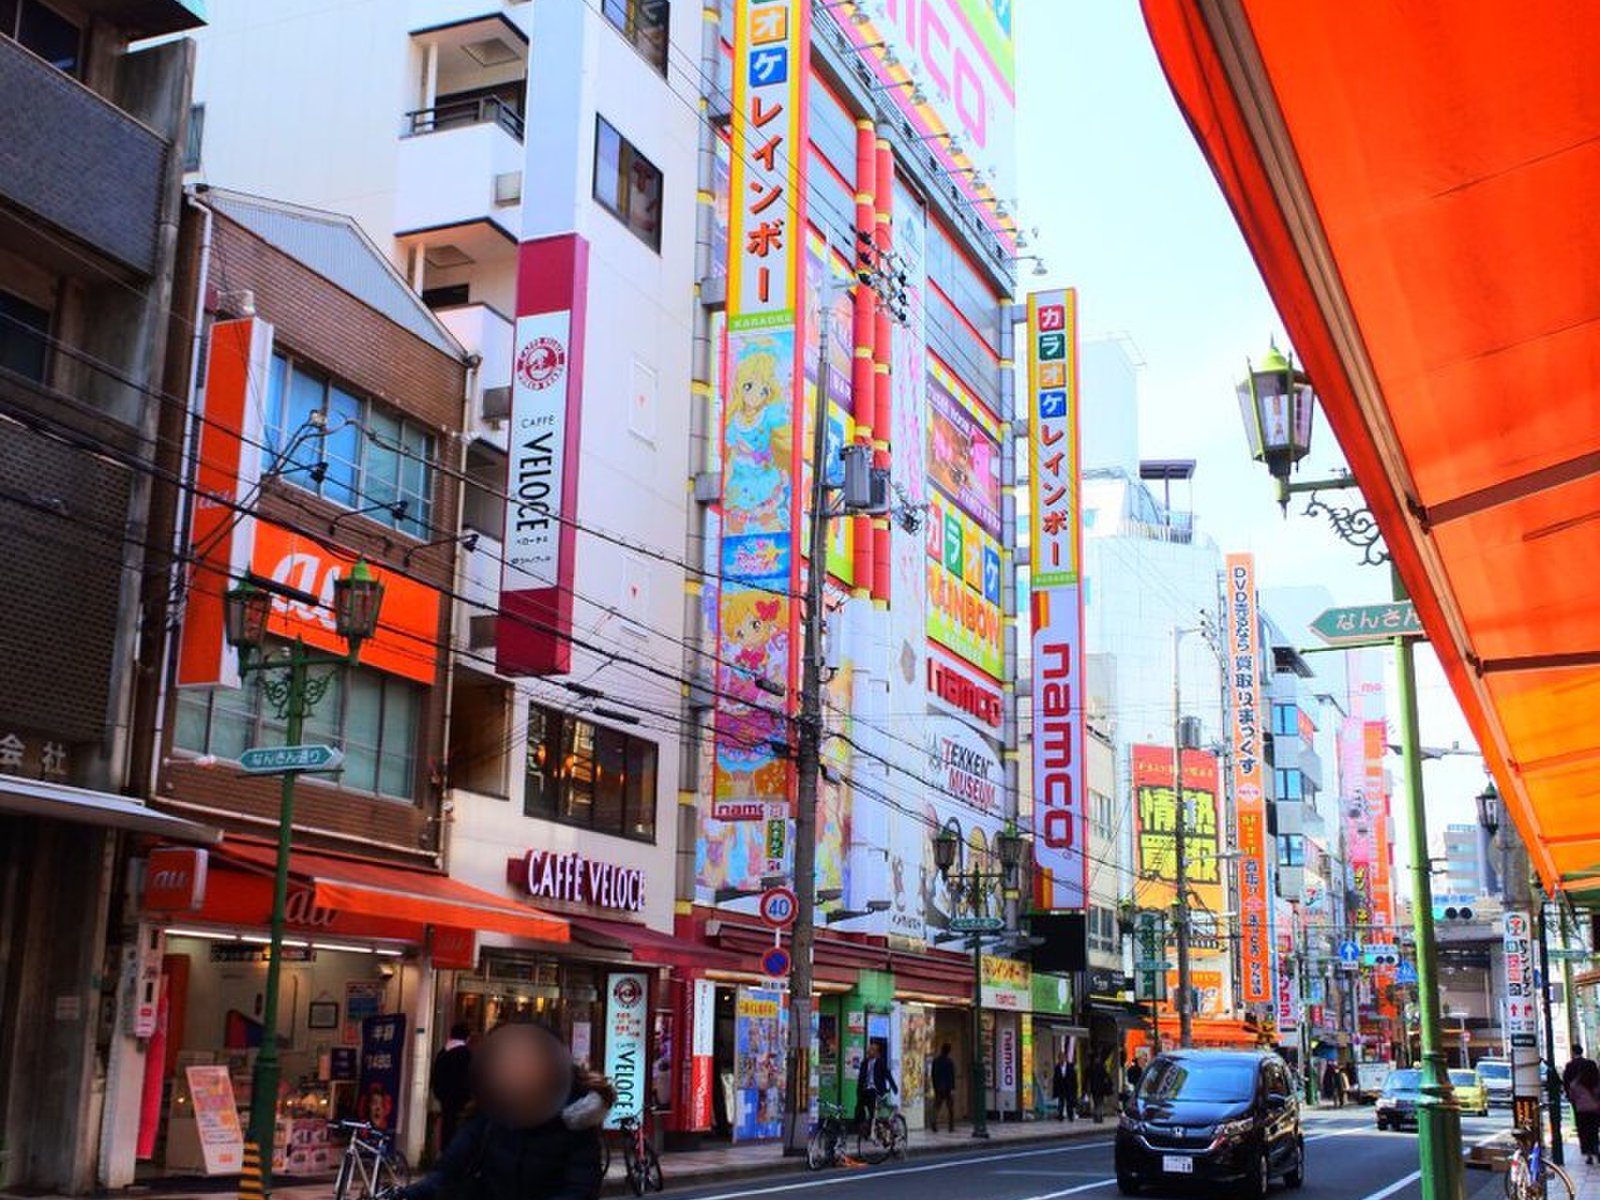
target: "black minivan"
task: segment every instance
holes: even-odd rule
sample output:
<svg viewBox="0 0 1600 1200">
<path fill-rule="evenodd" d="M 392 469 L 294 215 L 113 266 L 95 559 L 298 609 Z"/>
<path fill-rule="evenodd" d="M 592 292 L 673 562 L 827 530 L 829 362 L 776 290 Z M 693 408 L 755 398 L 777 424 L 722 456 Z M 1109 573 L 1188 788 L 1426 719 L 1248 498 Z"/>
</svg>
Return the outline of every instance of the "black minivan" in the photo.
<svg viewBox="0 0 1600 1200">
<path fill-rule="evenodd" d="M 1125 1195 L 1135 1194 L 1145 1185 L 1189 1183 L 1219 1185 L 1220 1195 L 1264 1197 L 1271 1179 L 1280 1178 L 1291 1189 L 1301 1186 L 1305 1174 L 1304 1141 L 1299 1108 L 1287 1066 L 1277 1054 L 1263 1051 L 1174 1050 L 1158 1055 L 1145 1071 L 1119 1122 L 1115 1148 L 1115 1168 L 1119 1190 Z"/>
</svg>

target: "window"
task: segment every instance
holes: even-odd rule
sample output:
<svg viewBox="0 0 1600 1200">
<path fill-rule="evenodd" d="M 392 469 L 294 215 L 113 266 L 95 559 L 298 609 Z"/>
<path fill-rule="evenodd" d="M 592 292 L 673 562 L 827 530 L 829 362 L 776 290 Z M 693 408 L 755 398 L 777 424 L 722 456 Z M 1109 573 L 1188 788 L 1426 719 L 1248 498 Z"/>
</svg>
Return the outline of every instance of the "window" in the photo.
<svg viewBox="0 0 1600 1200">
<path fill-rule="evenodd" d="M 666 73 L 670 6 L 669 0 L 601 0 L 601 11 L 608 22 L 622 34 L 649 63 L 664 75 Z"/>
<path fill-rule="evenodd" d="M 191 104 L 184 152 L 183 167 L 184 172 L 196 172 L 201 168 L 205 109 L 204 103 Z"/>
<path fill-rule="evenodd" d="M 0 0 L 0 34 L 10 37 L 57 69 L 74 76 L 80 72 L 82 54 L 82 32 L 79 26 L 40 0 Z"/>
<path fill-rule="evenodd" d="M 467 478 L 462 520 L 464 527 L 503 541 L 506 504 L 504 494 L 506 485 L 507 457 L 505 452 L 486 442 L 476 440 L 468 445 L 465 470 Z"/>
<path fill-rule="evenodd" d="M 430 432 L 373 401 L 357 395 L 283 355 L 275 354 L 269 376 L 265 435 L 268 452 L 283 479 L 348 509 L 361 509 L 370 519 L 426 541 L 431 535 L 431 461 L 434 443 Z M 311 423 L 319 415 L 325 431 L 317 435 Z"/>
<path fill-rule="evenodd" d="M 359 666 L 340 668 L 303 728 L 303 742 L 342 745 L 345 757 L 338 783 L 342 788 L 405 800 L 413 799 L 416 791 L 416 756 L 425 688 L 407 681 Z M 179 690 L 173 742 L 179 748 L 235 761 L 246 748 L 284 744 L 287 726 L 263 700 L 261 688 L 252 682 L 241 688 L 200 688 Z"/>
<path fill-rule="evenodd" d="M 1278 862 L 1280 866 L 1291 867 L 1302 867 L 1306 866 L 1305 842 L 1302 834 L 1282 834 L 1277 836 L 1278 850 Z"/>
<path fill-rule="evenodd" d="M 1301 772 L 1294 768 L 1277 768 L 1274 773 L 1275 777 L 1275 799 L 1294 801 L 1303 799 L 1303 777 Z"/>
<path fill-rule="evenodd" d="M 1273 704 L 1272 709 L 1272 733 L 1276 736 L 1299 736 L 1298 708 L 1292 704 Z"/>
<path fill-rule="evenodd" d="M 470 304 L 469 283 L 458 283 L 427 288 L 422 291 L 421 296 L 423 303 L 431 309 L 437 309 Z"/>
<path fill-rule="evenodd" d="M 1089 912 L 1088 923 L 1088 939 L 1090 949 L 1113 953 L 1117 948 L 1119 934 L 1114 910 L 1100 906 L 1092 906 Z"/>
<path fill-rule="evenodd" d="M 595 200 L 619 219 L 637 236 L 653 249 L 659 250 L 662 185 L 662 173 L 603 118 L 597 118 L 593 193 Z"/>
<path fill-rule="evenodd" d="M 601 833 L 654 842 L 657 781 L 657 748 L 655 742 L 586 721 L 579 716 L 530 704 L 524 807 L 526 815 L 594 829 Z"/>
<path fill-rule="evenodd" d="M 508 799 L 506 750 L 510 729 L 510 717 L 514 710 L 511 688 L 463 668 L 457 671 L 454 681 L 448 763 L 451 785 L 501 799 Z"/>
<path fill-rule="evenodd" d="M 0 369 L 8 370 L 40 383 L 44 383 L 48 362 L 49 312 L 7 292 L 0 291 Z"/>
</svg>

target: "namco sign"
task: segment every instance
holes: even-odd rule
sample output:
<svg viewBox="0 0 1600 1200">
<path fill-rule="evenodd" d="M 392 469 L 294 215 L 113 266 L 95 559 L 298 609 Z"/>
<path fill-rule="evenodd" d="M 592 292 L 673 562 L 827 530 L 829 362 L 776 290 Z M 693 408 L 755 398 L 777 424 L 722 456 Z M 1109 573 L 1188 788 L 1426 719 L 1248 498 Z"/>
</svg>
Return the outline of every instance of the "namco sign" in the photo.
<svg viewBox="0 0 1600 1200">
<path fill-rule="evenodd" d="M 947 659 L 930 649 L 927 661 L 927 689 L 940 707 L 952 710 L 958 715 L 975 719 L 979 724 L 990 729 L 999 730 L 1003 724 L 1004 706 L 1001 691 L 991 684 L 979 681 Z"/>
</svg>

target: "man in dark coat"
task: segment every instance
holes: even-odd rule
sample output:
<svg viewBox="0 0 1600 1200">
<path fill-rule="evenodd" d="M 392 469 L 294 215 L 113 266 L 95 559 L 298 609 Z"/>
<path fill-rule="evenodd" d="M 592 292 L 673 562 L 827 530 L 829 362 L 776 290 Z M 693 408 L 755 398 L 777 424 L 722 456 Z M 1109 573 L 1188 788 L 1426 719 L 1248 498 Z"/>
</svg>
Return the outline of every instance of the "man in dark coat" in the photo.
<svg viewBox="0 0 1600 1200">
<path fill-rule="evenodd" d="M 438 1150 L 442 1153 L 453 1140 L 462 1115 L 471 1098 L 471 1050 L 468 1044 L 469 1030 L 465 1024 L 458 1023 L 450 1030 L 450 1038 L 434 1060 L 430 1081 L 430 1090 L 440 1109 Z"/>
<path fill-rule="evenodd" d="M 1105 1064 L 1104 1060 L 1097 1056 L 1092 1060 L 1089 1072 L 1090 1093 L 1093 1104 L 1093 1115 L 1096 1123 L 1102 1123 L 1104 1119 L 1104 1101 L 1110 1096 L 1112 1089 L 1111 1075 Z"/>
<path fill-rule="evenodd" d="M 1078 1082 L 1076 1065 L 1068 1061 L 1065 1056 L 1061 1056 L 1055 1066 L 1052 1079 L 1052 1097 L 1056 1102 L 1058 1120 L 1075 1120 L 1078 1095 Z"/>
<path fill-rule="evenodd" d="M 930 1072 L 935 1099 L 932 1114 L 931 1127 L 936 1132 L 938 1128 L 938 1120 L 941 1108 L 948 1112 L 948 1130 L 953 1133 L 955 1120 L 954 1094 L 957 1075 L 956 1066 L 951 1056 L 951 1045 L 947 1042 L 942 1045 L 938 1056 L 933 1059 Z"/>
<path fill-rule="evenodd" d="M 898 1086 L 891 1073 L 880 1042 L 874 1039 L 868 1043 L 858 1076 L 858 1093 L 856 1117 L 860 1128 L 865 1132 L 869 1131 L 876 1110 L 878 1099 L 892 1092 L 898 1094 Z"/>
</svg>

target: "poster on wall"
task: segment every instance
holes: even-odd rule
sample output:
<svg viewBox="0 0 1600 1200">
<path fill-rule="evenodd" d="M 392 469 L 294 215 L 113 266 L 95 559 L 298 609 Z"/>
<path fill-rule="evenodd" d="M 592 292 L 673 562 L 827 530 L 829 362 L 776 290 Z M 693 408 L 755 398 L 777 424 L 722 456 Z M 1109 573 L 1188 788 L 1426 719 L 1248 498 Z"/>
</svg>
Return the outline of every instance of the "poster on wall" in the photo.
<svg viewBox="0 0 1600 1200">
<path fill-rule="evenodd" d="M 617 1128 L 623 1118 L 642 1118 L 647 1089 L 650 1085 L 647 1052 L 648 976 L 635 972 L 615 972 L 607 975 L 604 1060 L 605 1071 L 617 1093 L 617 1099 L 607 1115 L 606 1128 Z"/>
<path fill-rule="evenodd" d="M 899 1081 L 901 1085 L 901 1110 L 910 1129 L 922 1129 L 926 1121 L 926 1095 L 930 1087 L 928 1072 L 933 1055 L 933 1020 L 928 1009 L 920 1005 L 902 1005 L 899 1010 L 901 1047 L 898 1059 Z"/>
<path fill-rule="evenodd" d="M 776 990 L 739 988 L 735 1006 L 735 1051 L 733 1137 L 736 1142 L 781 1136 L 783 1124 L 783 1091 L 787 1030 L 787 1011 L 783 993 Z"/>
<path fill-rule="evenodd" d="M 960 507 L 937 492 L 930 492 L 927 526 L 927 637 L 997 680 L 1004 671 L 1003 618 L 1001 607 L 1002 562 L 1000 542 Z"/>
<path fill-rule="evenodd" d="M 1034 677 L 1032 718 L 1036 903 L 1045 910 L 1082 909 L 1087 905 L 1088 835 L 1083 767 L 1084 747 L 1083 613 L 1080 590 L 1079 409 L 1076 292 L 1068 289 L 1035 293 L 1028 300 L 1029 389 L 1027 399 L 1030 476 L 1032 661 Z"/>
<path fill-rule="evenodd" d="M 379 1014 L 382 1010 L 386 986 L 382 981 L 348 981 L 345 986 L 345 1007 L 342 1040 L 346 1046 L 355 1047 L 360 1045 L 365 1021 Z"/>
<path fill-rule="evenodd" d="M 243 1136 L 228 1066 L 224 1065 L 190 1065 L 185 1069 L 206 1175 L 238 1174 L 242 1166 Z"/>
<path fill-rule="evenodd" d="M 999 423 L 949 369 L 935 359 L 929 359 L 926 446 L 926 461 L 929 480 L 988 532 L 998 537 L 1001 532 L 1002 506 L 1001 459 Z"/>
<path fill-rule="evenodd" d="M 394 1131 L 398 1126 L 403 1095 L 403 1073 L 407 1047 L 406 1032 L 407 1020 L 405 1014 L 384 1014 L 367 1018 L 362 1024 L 357 1103 L 358 1118 L 386 1131 Z"/>
</svg>

